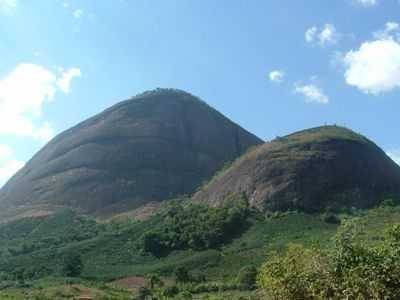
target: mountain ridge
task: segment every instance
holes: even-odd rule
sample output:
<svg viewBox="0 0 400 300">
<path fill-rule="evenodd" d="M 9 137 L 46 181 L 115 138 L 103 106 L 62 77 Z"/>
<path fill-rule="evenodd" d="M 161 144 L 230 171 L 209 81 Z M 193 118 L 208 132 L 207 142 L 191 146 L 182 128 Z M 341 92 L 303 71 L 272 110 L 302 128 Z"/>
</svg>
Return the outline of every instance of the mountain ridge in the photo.
<svg viewBox="0 0 400 300">
<path fill-rule="evenodd" d="M 64 205 L 97 214 L 112 214 L 129 210 L 153 201 L 162 201 L 193 192 L 205 180 L 209 179 L 223 164 L 236 158 L 253 145 L 259 144 L 263 141 L 231 121 L 200 99 L 184 91 L 169 89 L 158 89 L 143 93 L 117 104 L 65 131 L 57 136 L 38 152 L 0 191 L 0 207 L 55 205 Z"/>
<path fill-rule="evenodd" d="M 312 211 L 330 208 L 339 209 L 337 206 L 366 208 L 376 205 L 382 198 L 400 195 L 400 168 L 375 144 L 363 136 L 343 127 L 335 126 L 322 126 L 296 132 L 261 145 L 250 151 L 233 163 L 231 167 L 215 178 L 194 196 L 194 202 L 216 206 L 220 206 L 232 200 L 240 198 L 243 193 L 248 199 L 251 205 L 261 210 L 281 210 L 296 209 L 308 211 Z"/>
</svg>

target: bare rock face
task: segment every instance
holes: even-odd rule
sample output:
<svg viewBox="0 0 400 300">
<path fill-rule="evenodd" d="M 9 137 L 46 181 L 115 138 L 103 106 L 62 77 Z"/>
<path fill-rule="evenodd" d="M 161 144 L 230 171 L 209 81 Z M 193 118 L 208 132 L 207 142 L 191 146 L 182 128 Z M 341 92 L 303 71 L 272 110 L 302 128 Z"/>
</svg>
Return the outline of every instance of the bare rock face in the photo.
<svg viewBox="0 0 400 300">
<path fill-rule="evenodd" d="M 147 92 L 120 103 L 60 134 L 35 155 L 4 187 L 0 192 L 0 209 L 35 206 L 66 206 L 97 214 L 113 214 L 136 208 L 152 201 L 160 201 L 191 193 L 226 163 L 235 159 L 245 152 L 249 147 L 263 143 L 260 139 L 243 129 L 197 98 L 183 91 L 167 89 L 158 89 L 151 92 Z"/>
<path fill-rule="evenodd" d="M 246 154 L 235 162 L 231 167 L 214 179 L 194 196 L 194 201 L 214 206 L 220 206 L 228 202 L 245 196 L 252 206 L 262 210 L 300 210 L 309 212 L 318 211 L 328 208 L 338 208 L 349 207 L 366 208 L 376 205 L 385 198 L 400 197 L 400 168 L 379 148 L 373 143 L 364 137 L 344 128 L 333 126 L 325 126 L 299 132 L 273 141 L 260 146 Z"/>
</svg>

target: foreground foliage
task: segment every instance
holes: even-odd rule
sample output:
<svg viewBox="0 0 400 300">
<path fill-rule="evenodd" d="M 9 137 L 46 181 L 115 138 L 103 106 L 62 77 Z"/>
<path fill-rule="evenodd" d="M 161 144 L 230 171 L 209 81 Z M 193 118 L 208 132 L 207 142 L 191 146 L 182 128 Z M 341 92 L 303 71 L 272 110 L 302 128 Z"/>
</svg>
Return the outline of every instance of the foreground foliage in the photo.
<svg viewBox="0 0 400 300">
<path fill-rule="evenodd" d="M 185 222 L 184 216 L 191 216 L 192 220 L 200 210 L 204 213 L 203 219 L 214 220 L 213 214 L 220 215 L 223 211 L 208 211 L 201 207 L 175 203 L 156 216 L 141 222 L 126 220 L 122 222 L 102 223 L 64 211 L 49 217 L 22 220 L 0 226 L 0 299 L 71 299 L 72 295 L 79 295 L 87 292 L 87 285 L 94 285 L 88 290 L 97 295 L 95 299 L 132 299 L 133 292 L 111 290 L 103 283 L 132 276 L 147 277 L 149 284 L 142 292 L 150 292 L 160 299 L 263 299 L 379 299 L 396 299 L 398 284 L 398 262 L 399 227 L 393 226 L 400 218 L 400 207 L 391 205 L 366 211 L 355 211 L 334 217 L 342 220 L 342 226 L 327 219 L 325 215 L 313 215 L 296 212 L 280 213 L 264 215 L 248 210 L 243 232 L 226 231 L 223 242 L 213 249 L 198 249 L 187 248 L 175 250 L 161 258 L 143 251 L 143 236 L 147 233 L 165 228 L 176 228 L 172 224 L 199 224 L 195 221 Z M 185 225 L 180 234 L 200 232 L 210 227 L 205 226 L 198 228 Z M 66 280 L 54 287 L 54 282 L 66 275 L 79 277 L 67 279 L 74 283 L 65 285 Z M 254 279 L 259 271 L 260 294 L 251 290 L 255 286 Z M 275 251 L 261 269 L 256 270 L 265 260 L 265 254 Z M 166 217 L 171 210 L 181 218 Z M 385 236 L 383 228 L 389 225 L 392 229 Z M 226 207 L 224 213 L 233 212 L 236 207 Z M 46 275 L 51 284 L 41 283 Z M 357 222 L 350 222 L 344 220 L 357 218 Z M 36 246 L 24 248 L 24 244 Z M 86 287 L 80 286 L 81 279 Z M 290 246 L 286 246 L 291 243 L 300 244 Z"/>
<path fill-rule="evenodd" d="M 345 290 L 350 299 L 375 299 L 361 294 L 357 297 L 352 294 L 357 289 L 370 292 L 372 288 L 365 288 L 362 284 L 375 281 L 364 275 L 360 266 L 349 268 L 349 263 L 334 264 L 334 262 L 353 261 L 345 258 L 354 251 L 357 259 L 367 260 L 365 272 L 372 272 L 368 264 L 375 263 L 376 272 L 369 276 L 376 278 L 382 264 L 392 266 L 391 260 L 397 261 L 393 251 L 395 242 L 396 230 L 387 235 L 384 242 L 383 228 L 398 223 L 400 218 L 400 207 L 391 205 L 366 211 L 352 211 L 335 217 L 342 220 L 343 225 L 333 222 L 324 215 L 293 212 L 269 214 L 265 215 L 248 210 L 242 232 L 226 230 L 221 243 L 210 249 L 193 249 L 184 244 L 183 249 L 173 250 L 161 259 L 143 250 L 143 238 L 145 234 L 167 228 L 182 228 L 180 235 L 189 237 L 206 230 L 210 225 L 197 228 L 198 221 L 185 221 L 185 215 L 195 219 L 200 210 L 205 224 L 219 216 L 238 208 L 228 207 L 221 211 L 207 210 L 201 207 L 188 205 L 184 203 L 175 203 L 170 205 L 159 214 L 145 221 L 126 220 L 108 223 L 101 223 L 75 214 L 70 211 L 62 211 L 52 216 L 20 220 L 0 226 L 0 297 L 15 295 L 14 299 L 35 299 L 20 293 L 44 296 L 49 295 L 51 299 L 67 299 L 76 291 L 61 287 L 41 288 L 35 283 L 46 277 L 54 281 L 67 275 L 78 276 L 72 280 L 84 279 L 99 284 L 133 276 L 147 277 L 159 295 L 174 295 L 175 299 L 192 296 L 196 299 L 251 299 L 262 299 L 250 290 L 254 285 L 255 268 L 259 268 L 265 260 L 265 254 L 275 250 L 276 255 L 268 257 L 268 262 L 283 260 L 279 254 L 285 253 L 290 242 L 302 245 L 289 247 L 294 248 L 292 258 L 297 264 L 286 263 L 286 268 L 280 267 L 291 282 L 301 286 L 311 283 L 313 293 L 309 296 L 311 288 L 298 290 L 300 297 L 310 297 L 304 299 L 334 299 L 334 293 L 345 293 L 338 288 Z M 166 285 L 160 285 L 156 277 L 149 279 L 151 273 L 163 279 Z M 345 219 L 361 219 L 349 227 Z M 125 295 L 130 298 L 132 293 L 117 295 L 113 299 L 124 299 Z M 172 209 L 180 218 L 167 217 Z M 339 228 L 342 239 L 333 239 Z M 110 297 L 111 293 L 107 290 L 101 297 Z M 65 298 L 55 295 L 61 289 Z M 262 294 L 267 298 L 267 291 L 263 287 Z M 379 285 L 375 283 L 375 290 L 380 290 Z M 390 273 L 400 273 L 392 268 Z M 347 276 L 347 286 L 342 283 Z M 342 277 L 334 277 L 335 271 Z M 279 283 L 280 277 L 272 277 Z M 351 251 L 338 249 L 346 249 L 349 244 Z M 185 224 L 180 227 L 173 224 Z M 170 285 L 177 285 L 178 290 Z M 361 222 L 365 225 L 355 226 Z"/>
<path fill-rule="evenodd" d="M 346 223 L 339 231 L 336 237 L 336 243 L 333 250 L 322 250 L 318 244 L 308 250 L 300 245 L 290 245 L 285 255 L 273 254 L 261 268 L 259 279 L 259 283 L 263 298 L 267 300 L 289 299 L 308 299 L 312 300 L 333 299 L 355 299 L 400 299 L 400 225 L 394 225 L 388 231 L 382 242 L 375 246 L 367 246 L 357 238 L 363 234 L 362 226 L 356 221 Z"/>
</svg>

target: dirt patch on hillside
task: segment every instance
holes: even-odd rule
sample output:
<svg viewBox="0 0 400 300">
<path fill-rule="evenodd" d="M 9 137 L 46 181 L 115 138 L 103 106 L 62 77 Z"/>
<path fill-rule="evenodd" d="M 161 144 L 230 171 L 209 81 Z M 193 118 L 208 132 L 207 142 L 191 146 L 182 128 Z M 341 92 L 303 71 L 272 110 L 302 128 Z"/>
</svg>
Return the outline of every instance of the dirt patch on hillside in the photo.
<svg viewBox="0 0 400 300">
<path fill-rule="evenodd" d="M 162 204 L 161 202 L 151 202 L 147 204 L 134 210 L 133 210 L 116 215 L 109 219 L 108 220 L 108 221 L 113 220 L 136 219 L 134 220 L 142 221 L 146 220 L 155 215 L 161 210 Z"/>
<path fill-rule="evenodd" d="M 5 210 L 1 212 L 0 213 L 0 224 L 15 221 L 22 219 L 29 218 L 39 218 L 48 216 L 53 214 L 56 210 L 61 208 L 62 207 L 55 206 L 49 207 L 51 206 L 41 206 L 37 205 L 39 206 L 21 206 L 14 208 L 16 209 Z"/>
<path fill-rule="evenodd" d="M 112 282 L 111 283 L 112 286 L 124 289 L 132 290 L 140 288 L 145 286 L 148 284 L 148 280 L 146 278 L 137 276 L 132 276 L 134 277 L 128 277 L 116 280 Z"/>
</svg>

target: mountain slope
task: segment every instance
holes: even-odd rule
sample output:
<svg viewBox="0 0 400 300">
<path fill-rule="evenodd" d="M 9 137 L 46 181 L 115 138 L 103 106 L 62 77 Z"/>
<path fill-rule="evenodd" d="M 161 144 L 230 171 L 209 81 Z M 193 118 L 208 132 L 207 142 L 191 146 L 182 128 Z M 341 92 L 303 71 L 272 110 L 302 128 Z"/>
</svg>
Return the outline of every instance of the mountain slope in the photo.
<svg viewBox="0 0 400 300">
<path fill-rule="evenodd" d="M 260 139 L 249 133 L 197 98 L 183 91 L 168 89 L 158 89 L 151 92 L 147 92 L 120 103 L 60 134 L 33 157 L 4 187 L 0 192 L 0 208 L 4 210 L 17 208 L 66 206 L 97 214 L 112 214 L 136 208 L 151 201 L 160 201 L 191 193 L 205 180 L 209 178 L 228 161 L 234 160 L 250 147 L 262 143 Z"/>
<path fill-rule="evenodd" d="M 325 126 L 298 132 L 262 145 L 240 158 L 227 170 L 218 176 L 194 196 L 194 201 L 215 206 L 220 206 L 227 202 L 243 196 L 247 197 L 251 205 L 262 210 L 280 210 L 297 209 L 305 211 L 315 211 L 327 208 L 337 209 L 341 207 L 370 207 L 387 197 L 398 196 L 400 191 L 400 168 L 379 148 L 366 138 L 347 129 L 335 126 Z"/>
<path fill-rule="evenodd" d="M 97 223 L 90 217 L 79 216 L 67 210 L 62 210 L 50 216 L 38 218 L 27 218 L 0 225 L 0 264 L 1 274 L 11 274 L 16 270 L 25 269 L 27 274 L 37 277 L 60 276 L 64 255 L 73 251 L 81 254 L 84 262 L 83 277 L 99 280 L 111 280 L 128 276 L 146 276 L 150 274 L 162 274 L 171 277 L 178 266 L 183 266 L 195 274 L 204 274 L 208 280 L 233 280 L 241 268 L 250 265 L 260 266 L 271 251 L 284 251 L 289 243 L 303 244 L 309 247 L 314 246 L 317 240 L 321 246 L 331 249 L 334 243 L 333 239 L 340 225 L 324 222 L 320 214 L 312 214 L 289 212 L 266 218 L 260 213 L 252 212 L 248 219 L 249 224 L 244 232 L 220 247 L 201 250 L 185 250 L 173 251 L 167 256 L 160 258 L 141 252 L 142 236 L 156 227 L 163 227 L 166 219 L 162 213 L 142 222 Z M 363 226 L 365 234 L 359 237 L 367 244 L 379 243 L 387 227 L 396 224 L 400 217 L 400 206 L 359 211 L 354 215 L 343 215 L 344 219 L 356 219 Z"/>
</svg>

